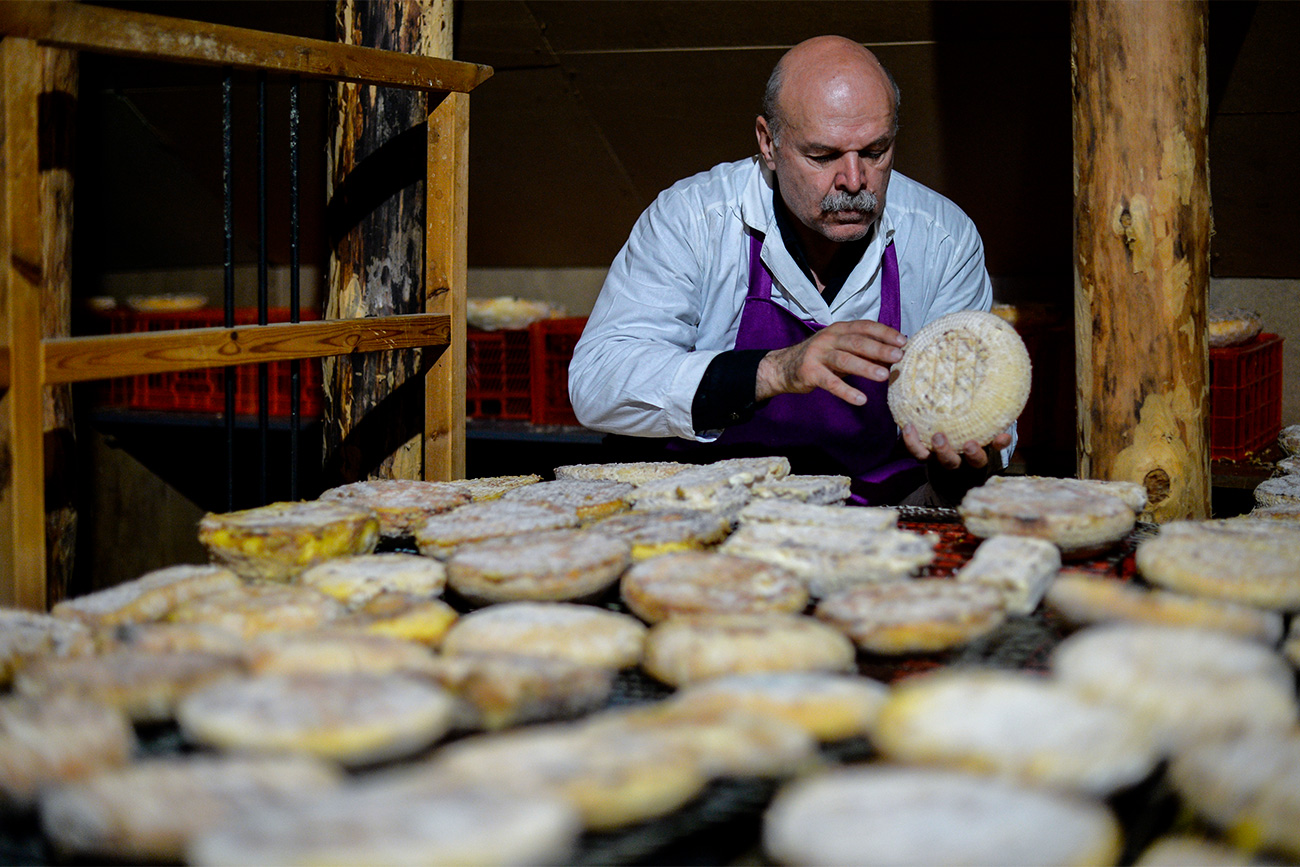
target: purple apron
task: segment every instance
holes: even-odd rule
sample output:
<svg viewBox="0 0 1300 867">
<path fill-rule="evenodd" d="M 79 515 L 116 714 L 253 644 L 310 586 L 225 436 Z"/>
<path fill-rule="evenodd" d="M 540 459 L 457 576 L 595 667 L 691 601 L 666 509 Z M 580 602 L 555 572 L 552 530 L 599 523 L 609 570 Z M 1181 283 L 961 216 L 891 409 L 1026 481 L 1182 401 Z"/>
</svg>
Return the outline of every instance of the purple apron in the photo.
<svg viewBox="0 0 1300 867">
<path fill-rule="evenodd" d="M 727 428 L 717 440 L 720 444 L 770 447 L 771 452 L 819 449 L 844 468 L 840 472 L 852 478 L 853 502 L 863 505 L 895 503 L 925 483 L 924 466 L 905 450 L 886 400 L 887 384 L 849 375 L 845 380 L 868 396 L 867 404 L 857 407 L 819 388 L 809 393 L 776 395 L 749 421 Z M 806 321 L 771 300 L 772 275 L 761 260 L 762 236 L 750 236 L 750 276 L 735 345 L 736 349 L 780 349 L 799 343 L 825 326 L 814 321 Z M 880 322 L 897 330 L 901 327 L 900 279 L 896 255 L 892 243 L 886 247 L 883 264 Z"/>
</svg>

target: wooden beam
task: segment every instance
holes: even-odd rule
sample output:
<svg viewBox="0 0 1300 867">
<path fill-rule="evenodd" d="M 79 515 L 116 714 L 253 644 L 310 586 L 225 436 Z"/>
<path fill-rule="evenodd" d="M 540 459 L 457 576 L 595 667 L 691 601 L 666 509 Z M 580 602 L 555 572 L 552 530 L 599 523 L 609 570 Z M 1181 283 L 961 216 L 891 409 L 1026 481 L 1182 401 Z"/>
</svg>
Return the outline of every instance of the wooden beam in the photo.
<svg viewBox="0 0 1300 867">
<path fill-rule="evenodd" d="M 0 478 L 0 563 L 5 579 L 0 581 L 0 604 L 42 611 L 46 608 L 46 567 L 44 494 L 43 385 L 41 358 L 42 313 L 41 304 L 42 223 L 38 150 L 38 99 L 41 88 L 40 48 L 30 40 L 7 38 L 0 42 L 0 68 L 3 78 L 1 115 L 4 134 L 0 152 L 3 162 L 3 191 L 0 195 L 0 246 L 4 336 L 9 352 L 9 389 L 0 403 L 0 432 L 7 440 L 2 451 L 5 478 Z"/>
<path fill-rule="evenodd" d="M 491 76 L 491 66 L 386 51 L 305 38 L 74 3 L 43 0 L 8 0 L 0 3 L 0 33 L 35 40 L 41 44 L 124 56 L 167 60 L 248 70 L 266 70 L 341 81 L 434 91 L 468 92 Z"/>
<path fill-rule="evenodd" d="M 429 115 L 427 152 L 425 272 L 426 310 L 447 316 L 452 324 L 448 349 L 430 366 L 425 382 L 424 478 L 431 480 L 461 479 L 465 476 L 466 340 L 468 169 L 468 96 L 450 93 Z"/>
<path fill-rule="evenodd" d="M 234 328 L 219 327 L 45 340 L 43 350 L 45 377 L 48 383 L 71 383 L 126 376 L 171 372 L 250 363 L 333 356 L 448 344 L 451 329 L 445 314 L 414 314 L 410 315 L 246 326 Z"/>
<path fill-rule="evenodd" d="M 1083 477 L 1144 483 L 1149 495 L 1148 518 L 1157 522 L 1209 516 L 1206 312 L 1209 265 L 1210 206 L 1208 176 L 1205 3 L 1132 0 L 1076 0 L 1072 8 L 1074 121 L 1076 325 L 1079 473 Z"/>
</svg>

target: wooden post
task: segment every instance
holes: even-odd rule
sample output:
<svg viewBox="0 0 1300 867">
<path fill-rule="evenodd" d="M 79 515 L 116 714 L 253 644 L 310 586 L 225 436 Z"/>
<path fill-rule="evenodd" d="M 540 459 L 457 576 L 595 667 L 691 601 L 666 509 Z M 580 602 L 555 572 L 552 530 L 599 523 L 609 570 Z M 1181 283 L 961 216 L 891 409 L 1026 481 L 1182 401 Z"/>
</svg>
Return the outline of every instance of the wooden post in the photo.
<svg viewBox="0 0 1300 867">
<path fill-rule="evenodd" d="M 1209 516 L 1206 311 L 1210 226 L 1204 2 L 1146 2 L 1142 0 L 1075 0 L 1072 10 L 1075 204 L 1075 299 L 1079 476 L 1144 483 L 1149 495 L 1147 518 L 1158 522 Z"/>
<path fill-rule="evenodd" d="M 27 39 L 7 38 L 0 42 L 0 64 L 3 74 L 3 146 L 3 194 L 0 198 L 0 244 L 4 337 L 9 355 L 9 387 L 0 402 L 0 533 L 0 566 L 5 580 L 0 583 L 0 604 L 44 611 L 46 603 L 46 563 L 44 505 L 43 410 L 41 346 L 42 222 L 38 149 L 38 98 L 41 91 L 41 56 L 39 46 Z"/>
<path fill-rule="evenodd" d="M 429 113 L 426 257 L 426 312 L 450 315 L 451 340 L 431 366 L 426 378 L 425 409 L 424 478 L 432 480 L 460 479 L 465 475 L 465 407 L 467 228 L 468 206 L 468 94 L 450 93 Z"/>
<path fill-rule="evenodd" d="M 330 151 L 330 203 L 326 220 L 332 243 L 327 318 L 422 312 L 425 308 L 425 188 L 427 99 L 424 92 L 343 84 L 337 86 Z M 431 361 L 424 352 L 414 350 L 339 357 L 325 362 L 325 477 L 327 485 L 383 477 L 414 478 L 422 475 L 425 397 L 420 374 Z M 340 42 L 430 56 L 451 57 L 451 0 L 339 0 L 337 15 Z"/>
</svg>

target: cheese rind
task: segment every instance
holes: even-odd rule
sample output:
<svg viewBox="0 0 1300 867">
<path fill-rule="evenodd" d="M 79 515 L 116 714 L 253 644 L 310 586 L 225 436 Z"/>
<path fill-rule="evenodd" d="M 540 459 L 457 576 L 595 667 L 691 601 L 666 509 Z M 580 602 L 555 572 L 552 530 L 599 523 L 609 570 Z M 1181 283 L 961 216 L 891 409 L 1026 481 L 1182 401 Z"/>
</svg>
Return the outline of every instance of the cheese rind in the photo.
<svg viewBox="0 0 1300 867">
<path fill-rule="evenodd" d="M 876 654 L 893 655 L 940 652 L 964 645 L 1002 625 L 1006 618 L 1003 590 L 988 584 L 933 578 L 929 579 L 899 579 L 864 584 L 830 594 L 817 603 L 814 615 L 850 637 L 859 648 Z"/>
<path fill-rule="evenodd" d="M 1172 521 L 1162 525 L 1158 535 L 1141 541 L 1135 555 L 1135 562 L 1142 575 L 1150 582 L 1168 589 L 1281 611 L 1300 610 L 1300 534 L 1288 522 L 1272 521 L 1205 520 L 1201 521 Z"/>
<path fill-rule="evenodd" d="M 1005 534 L 1042 538 L 1055 544 L 1065 557 L 1077 558 L 1105 552 L 1125 537 L 1136 525 L 1139 495 L 1145 504 L 1145 494 L 1129 486 L 1113 487 L 1088 480 L 1026 476 L 995 476 L 965 494 L 957 510 L 966 528 L 973 535 L 984 538 Z"/>
<path fill-rule="evenodd" d="M 303 757 L 172 756 L 145 760 L 126 767 L 102 772 L 48 793 L 41 799 L 40 816 L 44 832 L 56 850 L 66 855 L 107 858 L 124 862 L 182 862 L 188 841 L 242 813 L 314 798 L 342 786 L 342 775 L 334 764 Z"/>
<path fill-rule="evenodd" d="M 1125 710 L 1083 697 L 1067 686 L 1035 673 L 973 669 L 950 669 L 910 679 L 895 686 L 872 728 L 872 739 L 888 759 L 908 764 L 928 764 L 1103 797 L 1139 782 L 1153 771 L 1162 755 L 1151 732 L 1134 727 Z"/>
<path fill-rule="evenodd" d="M 633 565 L 620 580 L 620 595 L 631 611 L 647 623 L 657 623 L 671 616 L 685 614 L 777 612 L 782 613 L 800 613 L 806 607 L 809 595 L 804 583 L 793 573 L 777 565 L 722 553 L 697 551 L 666 554 Z"/>
<path fill-rule="evenodd" d="M 460 547 L 447 561 L 447 584 L 464 597 L 479 603 L 493 603 L 513 601 L 564 601 L 588 598 L 613 585 L 631 562 L 631 544 L 621 539 L 592 531 L 562 529 L 535 533 L 526 533 L 472 543 Z"/>
<path fill-rule="evenodd" d="M 956 448 L 970 440 L 984 446 L 1010 427 L 1027 403 L 1031 382 L 1031 365 L 1028 351 L 1014 327 L 993 313 L 970 310 L 947 314 L 929 322 L 909 338 L 902 360 L 893 366 L 887 396 L 889 408 L 899 426 L 913 425 L 920 440 L 928 445 L 936 434 L 944 434 Z"/>
<path fill-rule="evenodd" d="M 820 671 L 843 672 L 851 670 L 855 659 L 853 643 L 836 629 L 809 616 L 798 614 L 714 614 L 710 615 L 677 615 L 652 626 L 646 638 L 643 668 L 656 679 L 675 687 L 725 675 L 769 671 Z"/>
<path fill-rule="evenodd" d="M 197 743 L 230 751 L 283 752 L 313 755 L 356 766 L 407 756 L 427 747 L 450 729 L 455 706 L 451 695 L 433 683 L 394 673 L 349 672 L 330 674 L 308 673 L 265 675 L 221 682 L 187 695 L 177 707 L 176 717 L 186 737 Z"/>
<path fill-rule="evenodd" d="M 1016 614 L 1028 614 L 1034 611 L 1060 570 L 1061 558 L 1059 549 L 1049 541 L 1036 538 L 998 534 L 981 543 L 969 561 L 957 570 L 955 575 L 956 581 L 984 583 L 1002 591 L 1006 610 Z"/>
<path fill-rule="evenodd" d="M 341 485 L 324 491 L 320 496 L 320 500 L 349 503 L 368 509 L 378 516 L 380 535 L 390 538 L 410 537 L 415 529 L 430 517 L 470 502 L 472 498 L 469 492 L 454 484 L 405 479 L 374 479 Z"/>
<path fill-rule="evenodd" d="M 295 577 L 307 568 L 334 557 L 372 552 L 380 539 L 379 520 L 369 509 L 343 503 L 316 500 L 301 502 L 279 502 L 256 508 L 221 514 L 208 513 L 199 521 L 199 539 L 214 562 L 227 567 L 243 578 L 285 582 Z"/>
<path fill-rule="evenodd" d="M 868 532 L 840 528 L 778 522 L 745 522 L 718 547 L 719 552 L 752 558 L 779 565 L 801 576 L 806 581 L 811 596 L 818 598 L 861 584 L 902 578 L 917 574 L 934 560 L 937 536 L 903 529 L 884 529 Z"/>
<path fill-rule="evenodd" d="M 475 610 L 460 618 L 445 637 L 442 649 L 444 654 L 504 652 L 558 659 L 616 670 L 633 666 L 641 661 L 647 629 L 645 625 L 632 616 L 589 605 L 563 602 L 532 602 L 524 601 L 498 604 Z"/>
<path fill-rule="evenodd" d="M 240 578 L 232 570 L 216 565 L 178 565 L 151 571 L 137 578 L 112 587 L 62 601 L 50 610 L 54 616 L 80 620 L 90 625 L 109 627 L 124 624 L 158 620 L 178 605 L 209 592 L 241 586 Z"/>
<path fill-rule="evenodd" d="M 52 785 L 83 778 L 106 768 L 119 767 L 129 762 L 138 743 L 131 723 L 125 714 L 100 701 L 63 694 L 36 696 L 11 695 L 0 699 L 0 804 L 11 809 L 25 809 L 33 806 L 42 791 Z"/>
<path fill-rule="evenodd" d="M 1088 698 L 1105 701 L 1128 710 L 1135 726 L 1152 731 L 1163 746 L 1173 750 L 1206 738 L 1218 738 L 1293 728 L 1298 714 L 1294 671 L 1279 654 L 1250 639 L 1211 629 L 1157 625 L 1113 623 L 1089 627 L 1067 637 L 1052 651 L 1051 668 L 1055 677 Z"/>
<path fill-rule="evenodd" d="M 800 779 L 781 789 L 764 815 L 762 838 L 763 851 L 778 864 L 817 864 L 832 867 L 875 867 L 879 865 L 922 864 L 937 867 L 968 865 L 1042 864 L 1070 865 L 1118 863 L 1122 842 L 1121 827 L 1107 807 L 1095 801 L 965 773 L 874 763 L 840 768 Z"/>
</svg>

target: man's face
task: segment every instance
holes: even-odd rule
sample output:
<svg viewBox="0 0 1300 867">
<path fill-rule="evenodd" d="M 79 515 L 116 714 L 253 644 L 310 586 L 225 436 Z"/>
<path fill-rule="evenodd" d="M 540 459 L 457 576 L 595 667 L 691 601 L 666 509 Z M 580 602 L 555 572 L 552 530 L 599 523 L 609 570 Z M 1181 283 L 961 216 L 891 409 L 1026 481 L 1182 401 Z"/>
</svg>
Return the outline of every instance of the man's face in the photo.
<svg viewBox="0 0 1300 867">
<path fill-rule="evenodd" d="M 864 100 L 847 87 L 838 90 L 831 88 L 826 96 L 788 108 L 779 143 L 773 141 L 764 118 L 759 118 L 758 139 L 764 160 L 777 177 L 782 198 L 796 220 L 813 233 L 835 243 L 853 242 L 865 236 L 884 208 L 885 197 L 893 163 L 896 126 L 890 99 Z"/>
</svg>

